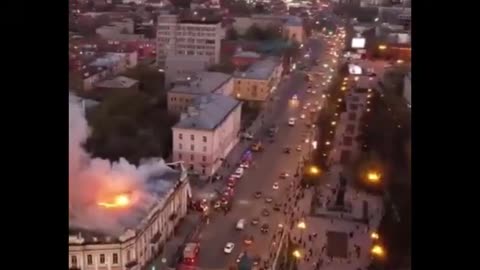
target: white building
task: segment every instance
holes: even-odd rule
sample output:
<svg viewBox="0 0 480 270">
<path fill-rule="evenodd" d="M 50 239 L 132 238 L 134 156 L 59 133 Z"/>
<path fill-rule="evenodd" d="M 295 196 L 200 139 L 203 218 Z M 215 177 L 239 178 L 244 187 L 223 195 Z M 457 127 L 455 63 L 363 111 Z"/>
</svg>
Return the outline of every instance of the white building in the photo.
<svg viewBox="0 0 480 270">
<path fill-rule="evenodd" d="M 189 55 L 171 55 L 171 54 L 166 57 L 164 70 L 165 74 L 165 85 L 166 89 L 170 89 L 172 87 L 172 83 L 180 78 L 186 78 L 193 75 L 198 72 L 204 71 L 208 68 L 210 61 L 209 57 L 205 55 L 202 56 L 198 55 L 193 56 Z"/>
<path fill-rule="evenodd" d="M 220 94 L 229 96 L 233 94 L 233 79 L 231 75 L 219 72 L 199 72 L 185 78 L 180 78 L 174 83 L 175 85 L 167 94 L 167 101 L 168 111 L 174 113 L 178 114 L 187 110 L 187 109 L 197 97 L 210 94 Z"/>
<path fill-rule="evenodd" d="M 106 40 L 113 41 L 132 41 L 137 40 L 144 39 L 143 35 L 134 34 L 134 23 L 132 19 L 128 18 L 124 18 L 123 20 L 111 22 L 110 24 L 99 27 L 96 29 L 96 33 L 101 37 Z"/>
<path fill-rule="evenodd" d="M 110 236 L 86 230 L 71 228 L 69 239 L 69 269 L 96 270 L 138 270 L 144 268 L 146 264 L 159 255 L 163 249 L 168 237 L 173 234 L 174 228 L 187 213 L 188 199 L 191 195 L 191 189 L 185 170 L 180 171 L 174 170 L 149 180 L 151 184 L 166 187 L 155 196 L 159 199 L 151 207 L 150 213 L 139 213 L 137 208 L 130 208 L 131 214 L 139 218 L 136 226 L 127 230 L 119 237 Z"/>
<path fill-rule="evenodd" d="M 183 113 L 179 122 L 172 128 L 173 132 L 173 160 L 178 161 L 182 159 L 190 170 L 205 176 L 211 176 L 221 165 L 223 160 L 238 142 L 241 122 L 241 102 L 231 97 L 218 94 L 212 94 L 199 97 L 194 101 L 194 105 L 189 107 L 187 113 Z"/>
<path fill-rule="evenodd" d="M 220 59 L 221 40 L 225 38 L 225 29 L 222 28 L 220 20 L 208 20 L 204 18 L 197 20 L 190 20 L 182 19 L 176 15 L 159 15 L 157 29 L 157 64 L 162 68 L 165 63 L 165 59 L 168 54 L 193 56 L 198 55 L 202 56 L 204 55 L 209 57 L 211 63 L 219 63 Z"/>
</svg>

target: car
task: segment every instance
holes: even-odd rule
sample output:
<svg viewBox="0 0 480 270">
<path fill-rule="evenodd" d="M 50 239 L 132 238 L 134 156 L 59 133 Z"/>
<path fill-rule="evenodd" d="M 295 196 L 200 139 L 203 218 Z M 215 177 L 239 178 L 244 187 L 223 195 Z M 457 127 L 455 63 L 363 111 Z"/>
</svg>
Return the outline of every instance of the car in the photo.
<svg viewBox="0 0 480 270">
<path fill-rule="evenodd" d="M 308 107 L 312 104 L 309 102 L 307 102 L 306 105 Z"/>
<path fill-rule="evenodd" d="M 269 216 L 270 215 L 270 211 L 268 209 L 264 208 L 261 213 L 263 217 L 264 216 Z"/>
<path fill-rule="evenodd" d="M 281 203 L 275 203 L 273 207 L 273 210 L 276 211 L 280 211 L 281 209 L 281 205 L 282 207 Z"/>
<path fill-rule="evenodd" d="M 252 244 L 254 240 L 253 236 L 249 235 L 251 236 L 247 236 L 244 240 L 244 244 L 248 245 Z"/>
<path fill-rule="evenodd" d="M 245 227 L 245 223 L 246 223 L 245 219 L 240 219 L 236 224 L 236 230 L 243 230 Z"/>
<path fill-rule="evenodd" d="M 269 229 L 269 225 L 266 223 L 265 223 L 261 226 L 260 230 L 261 228 L 261 232 L 265 234 L 266 233 L 268 233 Z"/>
<path fill-rule="evenodd" d="M 289 154 L 291 150 L 290 149 L 289 147 L 285 147 L 283 152 L 287 154 Z"/>
<path fill-rule="evenodd" d="M 300 117 L 300 119 L 305 119 L 306 117 L 306 115 L 305 114 L 301 114 Z"/>
<path fill-rule="evenodd" d="M 259 223 L 260 220 L 257 216 L 255 219 L 254 217 L 251 221 L 251 224 L 254 225 L 260 224 Z"/>
<path fill-rule="evenodd" d="M 302 151 L 302 147 L 303 146 L 299 145 L 296 147 L 296 151 L 300 151 L 298 152 Z"/>
<path fill-rule="evenodd" d="M 228 180 L 227 185 L 228 187 L 232 188 L 236 185 L 236 181 L 234 180 Z"/>
<path fill-rule="evenodd" d="M 316 94 L 316 90 L 312 90 L 311 92 L 312 94 Z"/>
<path fill-rule="evenodd" d="M 225 255 L 226 254 L 230 254 L 233 250 L 235 246 L 235 244 L 231 242 L 227 242 L 224 248 Z"/>
<path fill-rule="evenodd" d="M 240 164 L 240 168 L 247 169 L 249 168 L 250 164 L 250 162 L 248 161 L 244 161 Z"/>
<path fill-rule="evenodd" d="M 294 126 L 295 124 L 295 118 L 290 118 L 288 121 L 288 125 L 290 126 Z"/>
<path fill-rule="evenodd" d="M 271 203 L 273 200 L 274 199 L 270 197 L 266 197 L 265 200 L 266 203 Z"/>
<path fill-rule="evenodd" d="M 302 108 L 304 109 L 302 110 L 307 110 L 308 109 L 308 105 L 304 105 Z"/>
<path fill-rule="evenodd" d="M 292 98 L 292 100 L 298 100 L 298 99 L 297 95 L 293 95 Z"/>
<path fill-rule="evenodd" d="M 283 179 L 285 179 L 289 177 L 290 176 L 288 172 L 283 172 L 280 174 L 280 178 Z"/>
<path fill-rule="evenodd" d="M 242 167 L 238 167 L 232 175 L 232 177 L 237 178 L 238 178 L 238 179 L 242 177 L 244 173 L 244 169 Z"/>
<path fill-rule="evenodd" d="M 239 263 L 243 257 L 244 255 L 245 257 L 245 252 L 242 252 L 237 256 L 236 263 Z"/>
<path fill-rule="evenodd" d="M 306 93 L 311 93 L 312 90 L 309 88 L 306 90 Z"/>
<path fill-rule="evenodd" d="M 278 190 L 279 189 L 279 185 L 278 182 L 275 182 L 272 187 L 274 190 Z"/>
<path fill-rule="evenodd" d="M 253 140 L 254 137 L 252 133 L 248 132 L 244 132 L 243 134 L 242 132 L 241 138 L 248 140 Z"/>
<path fill-rule="evenodd" d="M 213 206 L 214 209 L 219 209 L 221 206 L 221 202 L 217 200 L 217 202 L 216 200 Z"/>
<path fill-rule="evenodd" d="M 261 261 L 261 257 L 259 256 L 255 256 L 253 259 L 253 264 L 254 266 L 258 266 L 259 265 Z"/>
<path fill-rule="evenodd" d="M 260 191 L 258 191 L 254 193 L 254 197 L 258 199 L 262 197 L 262 192 Z"/>
<path fill-rule="evenodd" d="M 251 151 L 258 152 L 259 152 L 263 150 L 263 147 L 261 142 L 259 141 L 255 143 L 254 143 L 251 148 L 253 150 Z"/>
</svg>

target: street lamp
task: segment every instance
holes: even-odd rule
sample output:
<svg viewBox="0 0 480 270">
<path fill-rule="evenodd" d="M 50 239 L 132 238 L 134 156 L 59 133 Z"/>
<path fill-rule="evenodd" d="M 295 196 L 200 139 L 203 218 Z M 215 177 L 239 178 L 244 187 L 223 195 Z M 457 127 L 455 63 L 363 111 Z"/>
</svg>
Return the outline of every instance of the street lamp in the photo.
<svg viewBox="0 0 480 270">
<path fill-rule="evenodd" d="M 378 245 L 374 245 L 371 250 L 371 254 L 377 257 L 382 258 L 385 256 L 385 251 L 383 247 L 377 244 Z"/>
<path fill-rule="evenodd" d="M 300 221 L 297 225 L 297 229 L 298 228 L 303 230 L 306 229 L 306 223 L 304 221 Z"/>
<path fill-rule="evenodd" d="M 378 233 L 374 232 L 372 232 L 370 236 L 371 236 L 371 239 L 378 240 L 379 238 L 379 237 Z"/>
<path fill-rule="evenodd" d="M 316 175 L 320 173 L 320 169 L 317 167 L 312 165 L 312 166 L 309 167 L 308 173 L 314 175 Z M 300 227 L 300 222 L 299 225 Z M 316 144 L 316 141 L 315 142 Z"/>
<path fill-rule="evenodd" d="M 376 183 L 380 182 L 381 178 L 381 174 L 379 172 L 373 171 L 369 171 L 367 174 L 367 180 L 372 183 Z"/>
<path fill-rule="evenodd" d="M 378 46 L 378 49 L 382 51 L 387 49 L 387 46 L 383 44 L 382 44 Z"/>
<path fill-rule="evenodd" d="M 292 254 L 296 259 L 300 259 L 302 256 L 301 252 L 298 250 L 294 250 L 292 253 Z"/>
</svg>

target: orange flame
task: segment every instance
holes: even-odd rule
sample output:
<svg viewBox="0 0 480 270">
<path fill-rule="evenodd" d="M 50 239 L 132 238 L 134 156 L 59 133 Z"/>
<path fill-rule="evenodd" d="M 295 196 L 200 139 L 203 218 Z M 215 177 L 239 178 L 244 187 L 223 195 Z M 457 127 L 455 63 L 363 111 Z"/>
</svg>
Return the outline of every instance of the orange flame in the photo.
<svg viewBox="0 0 480 270">
<path fill-rule="evenodd" d="M 112 201 L 108 202 L 102 202 L 96 203 L 100 206 L 107 208 L 124 208 L 130 205 L 131 204 L 131 200 L 128 194 L 119 194 L 114 197 Z"/>
</svg>

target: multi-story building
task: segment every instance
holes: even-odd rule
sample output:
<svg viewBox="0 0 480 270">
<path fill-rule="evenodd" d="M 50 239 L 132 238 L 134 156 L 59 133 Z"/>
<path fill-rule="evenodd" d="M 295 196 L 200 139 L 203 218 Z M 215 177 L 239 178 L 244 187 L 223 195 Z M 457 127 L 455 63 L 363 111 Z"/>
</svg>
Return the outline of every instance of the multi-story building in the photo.
<svg viewBox="0 0 480 270">
<path fill-rule="evenodd" d="M 294 40 L 300 44 L 304 42 L 306 34 L 304 28 L 303 21 L 301 18 L 293 16 L 289 16 L 287 19 L 286 23 L 284 25 L 284 30 L 285 36 L 287 36 L 289 40 Z"/>
<path fill-rule="evenodd" d="M 220 94 L 229 96 L 233 94 L 233 80 L 231 75 L 218 72 L 199 72 L 186 78 L 182 78 L 174 83 L 175 85 L 167 94 L 167 101 L 168 111 L 174 113 L 179 114 L 187 110 L 187 109 L 197 97 L 209 94 Z"/>
<path fill-rule="evenodd" d="M 241 102 L 231 97 L 218 94 L 210 94 L 196 98 L 192 105 L 188 108 L 187 112 L 181 115 L 181 120 L 172 128 L 173 132 L 173 160 L 178 161 L 183 160 L 191 172 L 195 172 L 204 176 L 211 176 L 221 165 L 223 161 L 239 140 L 240 127 L 241 121 Z"/>
<path fill-rule="evenodd" d="M 97 232 L 91 229 L 88 230 L 71 226 L 69 234 L 69 269 L 96 270 L 137 270 L 142 269 L 162 252 L 167 239 L 174 233 L 174 229 L 182 218 L 187 214 L 188 201 L 191 196 L 191 189 L 185 169 L 180 170 L 173 170 L 165 172 L 160 176 L 156 176 L 148 179 L 148 183 L 156 187 L 149 200 L 156 198 L 155 202 L 151 205 L 148 212 L 144 212 L 143 206 L 123 209 L 125 214 L 131 215 L 133 227 L 126 229 L 122 235 L 116 236 Z M 119 215 L 116 211 L 111 215 Z M 138 203 L 146 203 L 142 201 Z"/>
<path fill-rule="evenodd" d="M 180 79 L 184 79 L 192 76 L 196 73 L 207 70 L 209 65 L 210 61 L 208 56 L 203 56 L 195 55 L 197 56 L 185 55 L 167 55 L 165 62 L 164 73 L 165 71 L 165 88 L 168 90 L 174 86 L 174 82 Z"/>
<path fill-rule="evenodd" d="M 157 27 L 157 64 L 162 68 L 165 63 L 165 59 L 168 54 L 179 55 L 207 55 L 210 59 L 211 63 L 219 63 L 220 57 L 221 40 L 225 38 L 225 31 L 222 27 L 220 20 L 215 20 L 203 18 L 197 19 L 183 19 L 177 15 L 159 15 Z"/>
<path fill-rule="evenodd" d="M 234 74 L 234 92 L 236 97 L 241 100 L 250 101 L 266 101 L 275 90 L 281 78 L 283 70 L 282 62 L 279 58 L 273 57 L 268 57 L 268 58 L 258 61 L 253 64 L 245 71 L 236 71 Z"/>
</svg>

